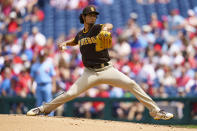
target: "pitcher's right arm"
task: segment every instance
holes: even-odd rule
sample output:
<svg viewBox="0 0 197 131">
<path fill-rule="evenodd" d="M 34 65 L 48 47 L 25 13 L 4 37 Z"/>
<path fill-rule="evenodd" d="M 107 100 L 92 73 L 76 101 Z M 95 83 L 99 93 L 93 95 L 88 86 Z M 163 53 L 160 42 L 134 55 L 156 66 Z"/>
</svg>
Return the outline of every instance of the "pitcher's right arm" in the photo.
<svg viewBox="0 0 197 131">
<path fill-rule="evenodd" d="M 58 44 L 58 48 L 60 51 L 64 51 L 66 48 L 66 46 L 73 46 L 77 45 L 77 44 L 74 39 L 70 39 L 70 40 L 65 41 Z"/>
</svg>

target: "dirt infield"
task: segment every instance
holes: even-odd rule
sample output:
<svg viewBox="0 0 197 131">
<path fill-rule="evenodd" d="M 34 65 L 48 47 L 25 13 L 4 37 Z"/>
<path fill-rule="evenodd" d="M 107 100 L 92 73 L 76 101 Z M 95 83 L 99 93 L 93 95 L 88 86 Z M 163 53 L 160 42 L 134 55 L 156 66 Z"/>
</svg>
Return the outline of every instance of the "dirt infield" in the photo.
<svg viewBox="0 0 197 131">
<path fill-rule="evenodd" d="M 40 116 L 31 117 L 23 115 L 0 115 L 0 131 L 193 131 L 197 129 L 193 129 L 181 128 L 167 126 L 149 125 L 132 123 L 126 122 L 117 122 L 113 121 L 97 120 L 86 119 L 76 118 L 56 117 L 52 117 Z"/>
</svg>

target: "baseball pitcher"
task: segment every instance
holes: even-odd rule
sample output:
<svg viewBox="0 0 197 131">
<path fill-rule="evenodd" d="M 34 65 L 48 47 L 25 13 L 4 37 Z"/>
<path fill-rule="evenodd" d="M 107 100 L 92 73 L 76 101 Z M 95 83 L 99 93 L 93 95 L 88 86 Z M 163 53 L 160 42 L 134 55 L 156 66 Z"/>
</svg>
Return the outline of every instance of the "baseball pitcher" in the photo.
<svg viewBox="0 0 197 131">
<path fill-rule="evenodd" d="M 27 115 L 32 116 L 43 114 L 48 114 L 59 106 L 73 99 L 90 88 L 100 84 L 107 84 L 118 87 L 122 88 L 129 91 L 136 96 L 136 97 L 143 105 L 149 109 L 149 113 L 154 119 L 159 120 L 161 119 L 166 120 L 173 118 L 173 114 L 164 111 L 159 108 L 156 104 L 141 88 L 136 82 L 117 70 L 113 66 L 110 62 L 110 58 L 108 53 L 108 49 L 112 47 L 112 37 L 109 31 L 113 29 L 113 25 L 108 23 L 106 24 L 95 24 L 97 17 L 99 14 L 94 6 L 90 5 L 83 9 L 83 11 L 79 18 L 81 24 L 85 24 L 83 30 L 79 31 L 74 39 L 63 42 L 58 45 L 60 51 L 66 50 L 66 46 L 71 46 L 80 45 L 80 51 L 82 55 L 82 60 L 85 67 L 84 72 L 80 78 L 74 83 L 68 91 L 58 96 L 50 102 L 46 103 L 39 107 L 34 108 L 27 112 Z"/>
</svg>

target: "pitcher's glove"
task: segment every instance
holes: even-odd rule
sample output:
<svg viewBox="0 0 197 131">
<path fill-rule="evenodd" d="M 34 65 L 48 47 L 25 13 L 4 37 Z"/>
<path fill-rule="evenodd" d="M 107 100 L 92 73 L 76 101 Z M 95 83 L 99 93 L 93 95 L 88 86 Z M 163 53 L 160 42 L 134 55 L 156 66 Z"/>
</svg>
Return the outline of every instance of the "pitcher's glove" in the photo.
<svg viewBox="0 0 197 131">
<path fill-rule="evenodd" d="M 108 31 L 101 31 L 96 37 L 96 51 L 98 52 L 108 48 L 111 48 L 112 46 L 112 37 L 110 32 Z"/>
</svg>

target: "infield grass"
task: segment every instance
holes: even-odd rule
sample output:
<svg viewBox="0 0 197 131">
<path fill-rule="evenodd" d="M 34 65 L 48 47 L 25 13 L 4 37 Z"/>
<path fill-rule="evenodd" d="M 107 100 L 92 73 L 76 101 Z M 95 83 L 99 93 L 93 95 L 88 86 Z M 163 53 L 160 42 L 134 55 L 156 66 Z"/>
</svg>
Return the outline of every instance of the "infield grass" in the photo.
<svg viewBox="0 0 197 131">
<path fill-rule="evenodd" d="M 176 127 L 180 127 L 189 128 L 197 128 L 197 125 L 176 125 Z"/>
</svg>

